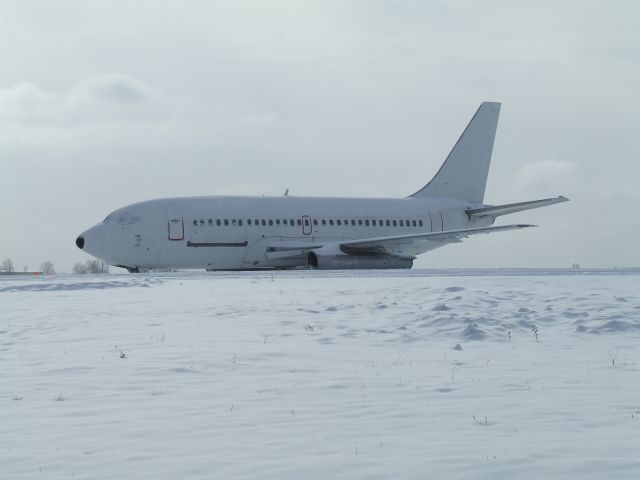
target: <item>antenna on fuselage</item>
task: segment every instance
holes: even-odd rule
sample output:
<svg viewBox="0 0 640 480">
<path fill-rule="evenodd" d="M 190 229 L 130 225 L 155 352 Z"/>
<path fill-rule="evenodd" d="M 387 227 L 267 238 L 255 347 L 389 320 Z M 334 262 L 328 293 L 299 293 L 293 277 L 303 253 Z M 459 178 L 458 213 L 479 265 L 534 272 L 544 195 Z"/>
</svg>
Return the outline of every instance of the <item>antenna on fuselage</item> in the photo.
<svg viewBox="0 0 640 480">
<path fill-rule="evenodd" d="M 289 188 L 287 188 L 284 193 L 285 198 L 287 195 L 288 197 L 289 192 Z"/>
</svg>

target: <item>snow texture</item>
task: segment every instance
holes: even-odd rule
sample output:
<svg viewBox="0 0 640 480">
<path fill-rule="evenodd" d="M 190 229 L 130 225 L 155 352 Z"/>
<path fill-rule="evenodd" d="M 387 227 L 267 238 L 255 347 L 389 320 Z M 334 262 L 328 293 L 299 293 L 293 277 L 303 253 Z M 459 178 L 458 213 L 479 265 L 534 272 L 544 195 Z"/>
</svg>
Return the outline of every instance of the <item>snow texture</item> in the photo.
<svg viewBox="0 0 640 480">
<path fill-rule="evenodd" d="M 537 271 L 436 271 L 328 273 L 321 272 L 113 275 L 36 278 L 0 277 L 0 478 L 294 478 L 640 478 L 640 272 L 620 270 L 587 272 Z"/>
</svg>

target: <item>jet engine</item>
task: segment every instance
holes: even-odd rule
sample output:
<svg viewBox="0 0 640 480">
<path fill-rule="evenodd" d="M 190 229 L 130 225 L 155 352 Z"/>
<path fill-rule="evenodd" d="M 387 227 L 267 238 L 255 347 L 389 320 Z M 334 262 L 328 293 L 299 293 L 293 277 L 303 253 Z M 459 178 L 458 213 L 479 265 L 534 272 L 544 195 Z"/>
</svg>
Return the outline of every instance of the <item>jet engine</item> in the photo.
<svg viewBox="0 0 640 480">
<path fill-rule="evenodd" d="M 370 269 L 410 269 L 413 265 L 413 258 L 404 258 L 388 254 L 381 253 L 363 254 L 347 254 L 343 252 L 338 248 L 322 247 L 322 248 L 309 252 L 307 256 L 307 263 L 309 268 L 320 270 Z"/>
</svg>

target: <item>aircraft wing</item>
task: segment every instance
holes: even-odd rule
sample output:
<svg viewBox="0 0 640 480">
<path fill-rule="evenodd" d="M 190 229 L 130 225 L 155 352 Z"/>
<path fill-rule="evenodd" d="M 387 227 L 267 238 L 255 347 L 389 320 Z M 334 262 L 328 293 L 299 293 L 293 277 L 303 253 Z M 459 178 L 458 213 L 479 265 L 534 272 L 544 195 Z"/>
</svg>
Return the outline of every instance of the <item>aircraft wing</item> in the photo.
<svg viewBox="0 0 640 480">
<path fill-rule="evenodd" d="M 516 224 L 502 226 L 449 230 L 438 232 L 411 234 L 396 236 L 382 237 L 359 240 L 351 240 L 339 242 L 340 248 L 344 253 L 353 254 L 363 254 L 384 253 L 398 255 L 414 255 L 425 251 L 424 242 L 436 242 L 441 244 L 452 243 L 459 243 L 465 238 L 471 235 L 489 233 L 533 227 L 536 225 Z"/>
<path fill-rule="evenodd" d="M 518 224 L 510 225 L 452 230 L 424 233 L 379 237 L 340 241 L 318 242 L 294 242 L 284 241 L 276 242 L 267 247 L 267 257 L 272 259 L 299 256 L 313 250 L 331 246 L 337 247 L 344 253 L 354 255 L 387 254 L 409 257 L 416 255 L 430 249 L 426 244 L 433 242 L 443 245 L 447 243 L 460 243 L 462 239 L 472 235 L 489 233 L 534 227 L 536 225 Z"/>
</svg>

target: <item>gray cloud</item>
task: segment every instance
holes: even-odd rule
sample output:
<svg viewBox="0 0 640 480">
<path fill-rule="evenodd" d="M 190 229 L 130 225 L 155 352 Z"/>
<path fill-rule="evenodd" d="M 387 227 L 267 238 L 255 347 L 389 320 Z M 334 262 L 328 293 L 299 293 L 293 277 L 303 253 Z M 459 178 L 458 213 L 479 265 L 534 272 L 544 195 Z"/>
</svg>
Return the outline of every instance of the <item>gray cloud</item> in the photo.
<svg viewBox="0 0 640 480">
<path fill-rule="evenodd" d="M 82 80 L 66 91 L 60 92 L 48 91 L 32 82 L 21 82 L 5 88 L 0 88 L 0 119 L 3 129 L 10 126 L 26 128 L 36 125 L 51 125 L 65 126 L 90 123 L 113 122 L 126 122 L 158 119 L 158 104 L 163 102 L 160 98 L 156 98 L 151 88 L 132 77 L 120 74 L 97 74 Z"/>
<path fill-rule="evenodd" d="M 538 191 L 545 189 L 559 191 L 566 189 L 575 176 L 576 164 L 565 160 L 548 159 L 525 164 L 517 173 L 514 180 L 516 186 L 526 191 Z"/>
<path fill-rule="evenodd" d="M 110 75 L 93 78 L 82 86 L 90 96 L 110 101 L 113 100 L 123 102 L 138 102 L 147 99 L 151 96 L 148 87 L 135 79 L 122 75 Z"/>
</svg>

